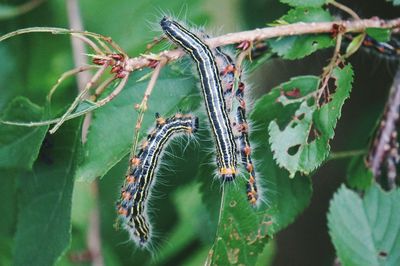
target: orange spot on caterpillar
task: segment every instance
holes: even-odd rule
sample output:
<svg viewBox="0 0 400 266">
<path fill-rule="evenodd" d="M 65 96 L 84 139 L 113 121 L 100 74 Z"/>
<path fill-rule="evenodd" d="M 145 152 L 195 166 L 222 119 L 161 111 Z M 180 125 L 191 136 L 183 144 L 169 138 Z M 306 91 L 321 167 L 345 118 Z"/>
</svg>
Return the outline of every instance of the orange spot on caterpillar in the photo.
<svg viewBox="0 0 400 266">
<path fill-rule="evenodd" d="M 243 148 L 243 151 L 247 157 L 248 156 L 251 154 L 251 147 L 247 145 Z"/>
<path fill-rule="evenodd" d="M 238 90 L 243 91 L 244 91 L 245 88 L 245 84 L 243 82 L 239 82 L 238 89 Z"/>
<path fill-rule="evenodd" d="M 247 133 L 248 129 L 248 124 L 246 123 L 242 123 L 238 125 L 238 131 L 243 133 Z"/>
<path fill-rule="evenodd" d="M 148 141 L 144 141 L 141 145 L 142 150 L 143 149 L 146 149 L 147 145 L 148 147 L 149 142 Z"/>
<path fill-rule="evenodd" d="M 166 122 L 165 118 L 161 117 L 158 117 L 156 120 L 156 124 L 160 126 L 164 125 Z"/>
<path fill-rule="evenodd" d="M 139 166 L 140 164 L 140 159 L 139 158 L 135 156 L 135 158 L 134 156 L 131 160 L 131 165 L 135 166 Z"/>
<path fill-rule="evenodd" d="M 255 205 L 257 201 L 257 197 L 255 197 L 255 196 L 251 194 L 252 195 L 248 195 L 248 199 L 251 204 L 254 205 Z"/>
<path fill-rule="evenodd" d="M 248 163 L 246 167 L 246 170 L 249 172 L 253 171 L 253 169 L 254 169 L 252 164 L 250 163 Z M 250 178 L 250 183 L 251 181 L 252 180 L 254 181 L 254 177 L 253 179 Z"/>
<path fill-rule="evenodd" d="M 127 216 L 128 212 L 127 210 L 120 206 L 118 209 L 118 212 L 120 215 Z"/>
<path fill-rule="evenodd" d="M 249 183 L 251 184 L 255 184 L 255 179 L 251 174 L 249 178 Z M 251 164 L 251 170 L 253 170 L 253 166 Z"/>
<path fill-rule="evenodd" d="M 131 175 L 127 175 L 126 178 L 126 182 L 129 184 L 133 183 L 137 180 L 136 179 L 135 177 Z"/>
<path fill-rule="evenodd" d="M 132 239 L 141 247 L 148 248 L 148 243 L 150 238 L 151 228 L 148 223 L 146 215 L 147 211 L 147 203 L 155 177 L 155 168 L 157 167 L 159 156 L 168 140 L 173 134 L 185 132 L 190 128 L 198 126 L 198 119 L 190 115 L 186 115 L 179 114 L 175 116 L 165 119 L 156 114 L 156 127 L 147 137 L 141 145 L 143 147 L 141 151 L 130 159 L 130 164 L 125 182 L 121 189 L 120 199 L 120 203 L 117 207 L 117 211 L 124 219 L 124 228 L 128 230 Z"/>
<path fill-rule="evenodd" d="M 236 171 L 234 167 L 226 168 L 222 167 L 220 170 L 220 173 L 223 175 L 232 175 L 236 173 Z"/>
<path fill-rule="evenodd" d="M 234 73 L 236 71 L 236 67 L 234 65 L 230 64 L 226 66 L 224 70 L 219 74 L 222 75 L 226 75 L 232 73 Z"/>
<path fill-rule="evenodd" d="M 130 200 L 132 196 L 129 192 L 123 191 L 122 194 L 122 198 L 125 200 Z"/>
<path fill-rule="evenodd" d="M 174 116 L 175 119 L 179 119 L 185 117 L 186 119 L 187 116 L 182 115 L 184 114 L 178 113 Z"/>
</svg>

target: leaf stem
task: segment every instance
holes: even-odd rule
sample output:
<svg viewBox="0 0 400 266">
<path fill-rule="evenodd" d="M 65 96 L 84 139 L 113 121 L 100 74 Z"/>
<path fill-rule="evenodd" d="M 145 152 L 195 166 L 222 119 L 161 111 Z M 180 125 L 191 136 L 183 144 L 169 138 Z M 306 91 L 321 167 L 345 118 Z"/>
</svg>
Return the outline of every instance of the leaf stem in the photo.
<svg viewBox="0 0 400 266">
<path fill-rule="evenodd" d="M 351 16 L 356 20 L 360 20 L 360 17 L 350 8 L 342 4 L 335 1 L 336 0 L 333 0 L 329 1 L 329 3 L 330 4 L 343 11 L 347 13 Z"/>
<path fill-rule="evenodd" d="M 367 154 L 367 150 L 363 149 L 359 150 L 353 150 L 345 151 L 331 152 L 328 158 L 328 161 L 333 160 L 346 159 L 350 157 L 358 156 L 359 155 L 363 155 Z"/>
</svg>

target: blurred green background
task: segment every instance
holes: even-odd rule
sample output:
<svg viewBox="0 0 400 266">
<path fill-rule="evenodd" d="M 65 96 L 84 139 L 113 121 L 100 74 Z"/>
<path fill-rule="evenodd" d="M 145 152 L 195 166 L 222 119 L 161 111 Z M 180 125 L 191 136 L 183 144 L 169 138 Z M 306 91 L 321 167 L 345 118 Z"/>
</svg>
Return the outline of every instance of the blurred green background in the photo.
<svg viewBox="0 0 400 266">
<path fill-rule="evenodd" d="M 189 164 L 184 163 L 177 165 L 174 174 L 166 166 L 160 170 L 163 182 L 155 187 L 160 195 L 152 199 L 155 223 L 161 239 L 154 249 L 158 250 L 154 259 L 149 253 L 138 250 L 128 240 L 126 231 L 114 229 L 116 216 L 115 203 L 126 168 L 125 160 L 113 167 L 109 173 L 100 180 L 98 193 L 103 256 L 106 265 L 135 265 L 153 264 L 168 265 L 201 265 L 206 257 L 214 235 L 215 221 L 205 209 L 199 189 L 200 185 L 190 179 L 192 170 L 199 162 L 198 157 Z M 204 26 L 209 34 L 215 35 L 265 26 L 285 13 L 289 9 L 286 5 L 270 0 L 227 0 L 149 1 L 142 0 L 128 1 L 85 0 L 79 2 L 84 26 L 86 30 L 110 36 L 132 57 L 143 52 L 147 43 L 162 33 L 157 25 L 162 14 L 170 14 L 195 25 Z M 0 112 L 17 95 L 24 95 L 37 105 L 44 105 L 46 94 L 61 73 L 73 67 L 69 36 L 53 36 L 49 34 L 29 34 L 14 38 L 0 44 Z M 332 265 L 335 254 L 327 232 L 326 217 L 329 202 L 334 192 L 345 179 L 348 160 L 330 162 L 321 167 L 313 177 L 314 192 L 311 204 L 295 222 L 277 236 L 263 254 L 264 265 L 302 265 Z M 345 104 L 342 118 L 338 124 L 331 150 L 336 151 L 364 148 L 384 105 L 397 63 L 360 50 L 350 61 L 355 68 L 355 82 L 350 100 Z M 276 58 L 270 60 L 248 76 L 247 80 L 253 85 L 251 97 L 255 99 L 273 87 L 297 75 L 319 75 L 331 54 L 332 50 L 322 50 L 302 60 L 287 61 Z M 72 245 L 57 265 L 88 265 L 90 258 L 85 257 L 89 218 L 94 205 L 93 189 L 90 184 L 77 182 L 74 191 L 72 210 Z M 0 34 L 27 27 L 40 26 L 69 27 L 66 12 L 66 0 L 49 0 L 30 12 L 16 17 L 0 19 Z M 11 260 L 12 240 L 15 232 L 17 207 L 16 178 L 8 172 L 2 170 L 0 190 L 0 210 L 4 215 L 0 222 L 0 230 L 2 257 L 0 264 L 9 265 Z M 369 0 L 365 1 L 340 1 L 351 7 L 362 17 L 378 16 L 382 18 L 390 18 L 400 15 L 399 9 L 384 1 Z M 61 86 L 52 107 L 59 111 L 72 101 L 77 92 L 75 79 L 70 79 Z M 18 5 L 27 1 L 0 1 L 1 5 Z"/>
</svg>

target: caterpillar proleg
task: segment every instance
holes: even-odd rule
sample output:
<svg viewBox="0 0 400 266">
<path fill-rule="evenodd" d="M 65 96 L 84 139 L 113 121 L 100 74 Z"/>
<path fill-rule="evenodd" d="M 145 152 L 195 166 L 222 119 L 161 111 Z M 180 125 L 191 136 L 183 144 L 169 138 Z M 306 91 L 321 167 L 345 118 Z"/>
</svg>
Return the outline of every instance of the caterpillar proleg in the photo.
<svg viewBox="0 0 400 266">
<path fill-rule="evenodd" d="M 213 54 L 210 49 L 201 39 L 178 23 L 167 18 L 165 16 L 160 23 L 163 30 L 168 37 L 175 43 L 184 49 L 188 53 L 189 53 L 196 63 L 199 74 L 202 91 L 204 97 L 207 114 L 210 122 L 213 135 L 216 144 L 217 154 L 217 161 L 220 175 L 223 181 L 230 181 L 235 178 L 237 163 L 236 146 L 230 120 L 226 108 L 226 104 L 224 100 L 223 91 L 219 74 Z"/>
<path fill-rule="evenodd" d="M 170 138 L 178 133 L 182 133 L 193 134 L 198 128 L 198 118 L 191 115 L 177 114 L 167 119 L 157 116 L 156 126 L 154 130 L 148 135 L 146 140 L 141 145 L 141 149 L 137 155 L 133 156 L 130 160 L 130 166 L 127 173 L 125 182 L 121 190 L 121 198 L 118 204 L 118 211 L 123 220 L 124 226 L 129 233 L 131 237 L 139 246 L 144 247 L 149 243 L 151 227 L 147 218 L 147 203 L 151 188 L 154 184 L 154 174 L 158 164 L 158 160 L 164 146 Z"/>
</svg>

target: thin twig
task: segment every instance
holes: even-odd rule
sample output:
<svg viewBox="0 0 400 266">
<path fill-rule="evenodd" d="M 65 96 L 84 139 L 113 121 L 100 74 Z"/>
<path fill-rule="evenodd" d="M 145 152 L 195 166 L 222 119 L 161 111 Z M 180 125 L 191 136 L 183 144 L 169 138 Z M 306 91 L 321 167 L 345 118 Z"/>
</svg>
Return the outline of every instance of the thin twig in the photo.
<svg viewBox="0 0 400 266">
<path fill-rule="evenodd" d="M 335 1 L 336 0 L 331 0 L 330 2 L 329 0 L 329 4 L 331 4 L 339 9 L 340 9 L 347 13 L 351 16 L 356 20 L 360 20 L 360 17 L 350 8 L 342 4 Z"/>
<path fill-rule="evenodd" d="M 89 217 L 89 229 L 87 233 L 87 245 L 91 255 L 92 261 L 92 265 L 97 266 L 103 266 L 104 262 L 101 250 L 100 223 L 100 217 L 98 193 L 98 184 L 96 179 L 91 185 L 92 192 L 91 195 L 94 200 L 94 205 Z M 92 47 L 98 54 L 100 50 L 90 39 L 78 34 L 72 35 L 72 37 L 79 37 L 77 38 L 71 38 L 74 57 L 75 66 L 85 65 L 87 60 L 84 43 L 86 43 Z M 86 93 L 91 87 L 95 81 L 97 81 L 104 72 L 107 67 L 105 64 L 99 70 L 91 79 L 89 72 L 84 72 L 78 73 L 78 77 L 77 81 L 80 94 L 78 95 L 85 95 Z M 77 0 L 66 0 L 67 7 L 67 11 L 69 19 L 70 27 L 75 29 L 82 30 L 83 26 L 79 10 L 79 6 Z M 87 113 L 82 126 L 82 143 L 86 142 L 88 130 L 92 117 L 91 113 Z M 67 111 L 62 118 L 66 118 L 70 113 Z M 75 108 L 72 103 L 70 108 L 71 112 Z M 83 98 L 77 96 L 79 100 Z"/>
<path fill-rule="evenodd" d="M 147 102 L 150 96 L 158 78 L 160 73 L 161 68 L 168 62 L 165 60 L 161 60 L 157 66 L 155 68 L 148 84 L 142 101 L 138 107 L 139 111 L 139 113 L 135 127 L 134 138 L 133 144 L 131 152 L 131 158 L 135 153 L 136 155 L 136 151 L 139 139 L 139 131 L 142 125 L 143 118 L 146 111 L 148 107 Z"/>
<path fill-rule="evenodd" d="M 58 123 L 55 124 L 52 129 L 48 131 L 52 134 L 57 131 L 58 128 L 63 124 L 66 119 L 75 109 L 81 101 L 85 97 L 89 90 L 93 85 L 104 73 L 107 67 L 107 65 L 105 65 L 100 68 L 86 84 L 74 101 L 63 115 Z"/>
<path fill-rule="evenodd" d="M 364 155 L 368 152 L 365 150 L 350 150 L 348 151 L 331 152 L 328 159 L 329 160 L 334 160 L 343 159 L 347 159 L 347 158 L 356 156 L 360 155 Z"/>
<path fill-rule="evenodd" d="M 55 91 L 61 83 L 62 82 L 67 78 L 82 72 L 92 69 L 99 68 L 99 66 L 95 65 L 83 65 L 85 66 L 78 67 L 68 71 L 64 72 L 61 76 L 53 86 L 47 96 L 47 100 L 50 101 L 51 101 L 52 95 L 53 95 Z"/>
</svg>

